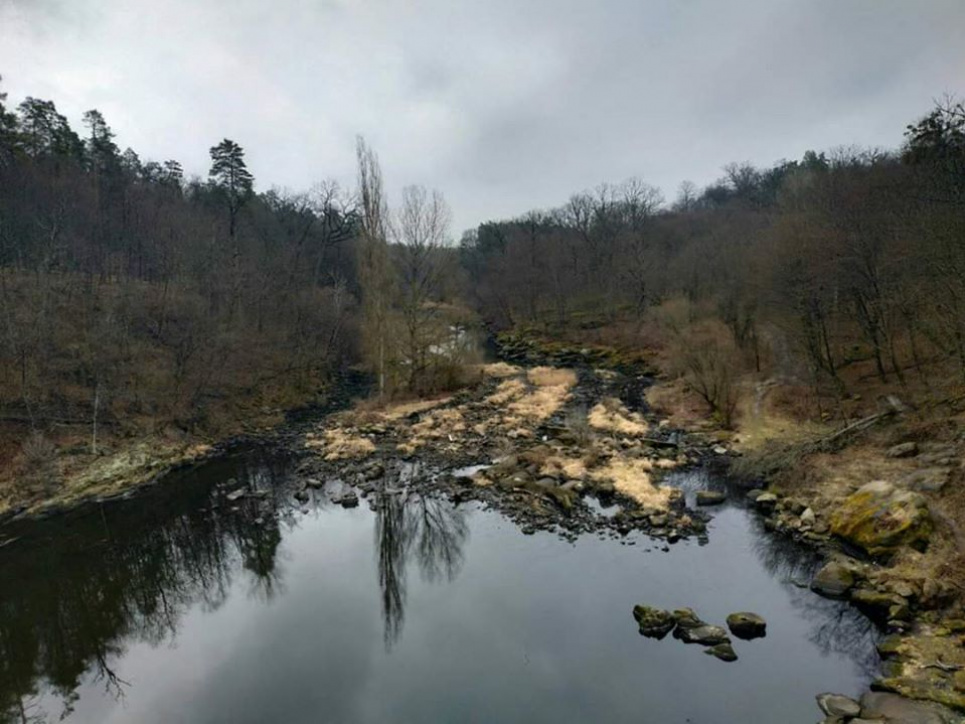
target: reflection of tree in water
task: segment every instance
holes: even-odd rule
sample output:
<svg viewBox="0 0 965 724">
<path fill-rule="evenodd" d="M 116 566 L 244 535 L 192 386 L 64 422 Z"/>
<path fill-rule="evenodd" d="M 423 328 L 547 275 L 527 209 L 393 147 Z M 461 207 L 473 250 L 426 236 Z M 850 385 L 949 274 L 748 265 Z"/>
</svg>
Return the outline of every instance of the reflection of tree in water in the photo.
<svg viewBox="0 0 965 724">
<path fill-rule="evenodd" d="M 423 577 L 428 581 L 451 580 L 457 575 L 463 562 L 463 547 L 469 532 L 464 513 L 445 499 L 418 497 L 406 501 L 402 494 L 383 490 L 375 498 L 375 529 L 379 584 L 381 593 L 385 643 L 388 649 L 400 637 L 404 621 L 407 564 L 413 557 Z"/>
<path fill-rule="evenodd" d="M 756 519 L 754 549 L 766 570 L 791 588 L 791 602 L 813 626 L 808 638 L 825 654 L 832 653 L 845 656 L 854 661 L 861 675 L 870 678 L 876 675 L 879 662 L 875 646 L 877 630 L 873 623 L 847 602 L 822 598 L 808 589 L 808 584 L 822 561 L 812 550 L 783 536 L 767 533 Z"/>
<path fill-rule="evenodd" d="M 76 516 L 30 527 L 28 539 L 3 552 L 0 561 L 0 721 L 42 721 L 48 714 L 40 709 L 42 691 L 60 698 L 64 713 L 71 711 L 80 682 L 86 677 L 105 686 L 109 693 L 120 698 L 127 685 L 110 664 L 122 656 L 128 643 L 138 640 L 155 646 L 176 635 L 180 621 L 188 608 L 199 603 L 207 610 L 217 609 L 226 600 L 238 559 L 253 578 L 253 590 L 267 598 L 278 590 L 280 575 L 276 563 L 281 534 L 271 501 L 243 501 L 236 510 L 209 510 L 214 500 L 209 481 L 225 477 L 217 467 L 190 474 L 185 482 L 171 482 L 130 506 L 103 509 L 103 513 Z M 272 486 L 283 469 L 263 463 L 252 469 L 232 467 L 230 472 L 254 486 Z"/>
</svg>

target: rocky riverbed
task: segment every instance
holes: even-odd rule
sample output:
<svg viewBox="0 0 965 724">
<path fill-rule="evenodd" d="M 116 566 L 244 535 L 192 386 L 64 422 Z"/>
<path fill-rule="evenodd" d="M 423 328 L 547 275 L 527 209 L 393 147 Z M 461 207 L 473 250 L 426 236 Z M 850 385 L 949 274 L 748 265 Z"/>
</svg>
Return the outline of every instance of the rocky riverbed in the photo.
<svg viewBox="0 0 965 724">
<path fill-rule="evenodd" d="M 566 537 L 593 530 L 608 530 L 622 535 L 636 529 L 669 544 L 691 537 L 706 541 L 708 514 L 704 508 L 688 507 L 681 490 L 660 483 L 668 472 L 694 465 L 713 453 L 706 443 L 661 424 L 645 413 L 642 392 L 647 380 L 593 368 L 574 369 L 543 366 L 528 368 L 499 363 L 481 368 L 479 385 L 452 397 L 369 409 L 356 409 L 335 415 L 304 435 L 301 469 L 307 489 L 316 480 L 335 478 L 364 495 L 375 491 L 385 478 L 403 480 L 410 490 L 443 494 L 458 502 L 477 500 L 503 512 L 528 532 L 551 529 Z M 598 515 L 599 505 L 619 507 L 612 516 Z"/>
<path fill-rule="evenodd" d="M 476 500 L 510 517 L 526 534 L 548 529 L 569 540 L 586 531 L 621 537 L 632 531 L 643 532 L 665 547 L 690 537 L 706 544 L 712 511 L 730 495 L 759 512 L 768 531 L 820 550 L 829 563 L 808 585 L 818 594 L 847 599 L 887 634 L 878 649 L 883 661 L 874 689 L 965 711 L 965 614 L 954 591 L 941 581 L 917 575 L 913 568 L 892 569 L 880 563 L 897 550 L 926 548 L 932 523 L 921 494 L 878 481 L 862 487 L 837 508 L 765 488 L 700 491 L 690 500 L 680 489 L 662 483 L 668 472 L 698 465 L 725 466 L 735 452 L 720 443 L 717 436 L 672 428 L 648 411 L 643 396 L 650 379 L 638 367 L 624 366 L 621 371 L 591 365 L 597 359 L 592 353 L 568 351 L 548 357 L 528 348 L 514 357 L 530 367 L 502 362 L 480 368 L 478 384 L 456 395 L 433 400 L 350 410 L 328 419 L 303 435 L 300 468 L 303 500 L 317 481 L 335 479 L 345 488 L 335 499 L 352 506 L 392 479 L 408 493 L 445 495 L 456 504 Z M 707 650 L 724 661 L 737 657 L 726 637 Z M 956 714 L 929 706 L 950 721 L 958 721 Z M 600 506 L 611 506 L 611 514 L 600 515 Z M 581 362 L 574 367 L 554 366 L 562 362 Z"/>
</svg>

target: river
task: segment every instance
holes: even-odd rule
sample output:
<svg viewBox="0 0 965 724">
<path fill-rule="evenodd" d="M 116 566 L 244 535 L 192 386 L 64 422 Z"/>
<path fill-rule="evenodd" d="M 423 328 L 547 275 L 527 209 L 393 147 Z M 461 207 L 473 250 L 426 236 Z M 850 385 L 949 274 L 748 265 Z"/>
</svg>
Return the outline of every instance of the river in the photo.
<svg viewBox="0 0 965 724">
<path fill-rule="evenodd" d="M 494 510 L 400 491 L 373 495 L 351 510 L 332 503 L 324 488 L 303 505 L 290 503 L 295 476 L 287 459 L 254 450 L 175 476 L 127 501 L 87 506 L 63 517 L 5 528 L 2 536 L 20 536 L 0 551 L 0 705 L 8 721 L 129 722 L 651 722 L 665 724 L 724 724 L 754 721 L 810 724 L 820 717 L 813 696 L 828 689 L 854 696 L 866 688 L 877 667 L 871 625 L 848 605 L 826 600 L 801 587 L 816 563 L 809 552 L 764 532 L 754 514 L 732 503 L 716 510 L 707 545 L 685 540 L 670 547 L 634 532 L 619 538 L 586 534 L 571 543 L 547 531 L 528 536 Z M 638 602 L 665 608 L 693 607 L 705 620 L 720 624 L 731 611 L 754 610 L 769 622 L 765 639 L 734 642 L 740 660 L 727 664 L 670 637 L 658 642 L 639 636 L 630 610 Z M 689 490 L 723 485 L 701 470 L 671 475 L 671 481 Z M 221 487 L 234 479 L 266 495 L 226 504 Z"/>
</svg>

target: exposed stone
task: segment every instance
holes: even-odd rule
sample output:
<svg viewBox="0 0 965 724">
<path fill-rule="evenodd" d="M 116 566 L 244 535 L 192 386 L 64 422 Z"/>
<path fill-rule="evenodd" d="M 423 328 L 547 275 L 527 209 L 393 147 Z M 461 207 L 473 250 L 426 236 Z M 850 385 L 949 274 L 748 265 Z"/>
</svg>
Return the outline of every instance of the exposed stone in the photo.
<svg viewBox="0 0 965 724">
<path fill-rule="evenodd" d="M 800 515 L 800 520 L 802 527 L 813 528 L 816 522 L 816 515 L 812 508 L 808 507 Z"/>
<path fill-rule="evenodd" d="M 949 481 L 951 474 L 951 469 L 944 467 L 928 467 L 921 468 L 910 473 L 901 480 L 902 486 L 918 491 L 933 492 L 939 492 L 945 488 Z"/>
<path fill-rule="evenodd" d="M 927 544 L 932 526 L 926 500 L 919 494 L 911 491 L 899 490 L 886 481 L 875 481 L 864 486 L 844 500 L 831 517 L 831 529 L 834 534 L 860 547 L 872 555 L 888 555 L 905 545 L 921 547 Z"/>
<path fill-rule="evenodd" d="M 886 692 L 868 692 L 863 695 L 860 702 L 862 719 L 883 720 L 889 724 L 960 724 L 961 718 L 946 708 L 935 704 L 911 700 L 898 695 Z"/>
<path fill-rule="evenodd" d="M 748 501 L 755 503 L 760 496 L 765 494 L 765 491 L 761 489 L 753 489 L 746 492 L 746 497 Z"/>
<path fill-rule="evenodd" d="M 917 443 L 913 442 L 907 442 L 895 445 L 888 449 L 886 455 L 891 458 L 906 458 L 913 457 L 918 454 L 919 450 Z"/>
<path fill-rule="evenodd" d="M 812 580 L 810 586 L 811 590 L 820 595 L 831 598 L 841 598 L 846 596 L 855 583 L 855 578 L 852 570 L 839 562 L 833 561 L 828 563 L 819 570 Z"/>
<path fill-rule="evenodd" d="M 766 622 L 762 617 L 757 614 L 749 612 L 737 612 L 729 615 L 726 620 L 731 633 L 740 639 L 749 640 L 762 637 L 766 635 Z"/>
<path fill-rule="evenodd" d="M 726 500 L 726 494 L 720 491 L 701 490 L 696 493 L 696 504 L 699 506 L 707 506 L 718 505 L 722 503 Z"/>
<path fill-rule="evenodd" d="M 345 508 L 353 508 L 358 506 L 359 502 L 357 494 L 351 491 L 348 491 L 333 501 L 341 505 Z"/>
<path fill-rule="evenodd" d="M 784 508 L 796 516 L 801 516 L 803 512 L 807 509 L 807 506 L 804 502 L 797 499 L 786 499 Z"/>
<path fill-rule="evenodd" d="M 673 614 L 678 624 L 674 632 L 674 637 L 688 643 L 694 643 L 706 646 L 712 646 L 723 643 L 729 643 L 730 640 L 725 629 L 719 626 L 708 624 L 700 619 L 692 609 L 678 609 Z"/>
<path fill-rule="evenodd" d="M 659 640 L 663 639 L 677 624 L 676 616 L 669 611 L 654 608 L 648 606 L 638 605 L 633 608 L 633 615 L 639 626 L 639 631 L 641 635 Z"/>
<path fill-rule="evenodd" d="M 757 507 L 763 510 L 770 510 L 778 503 L 778 496 L 773 493 L 765 492 L 758 496 L 754 502 Z"/>
<path fill-rule="evenodd" d="M 737 661 L 738 657 L 731 644 L 726 642 L 723 642 L 712 646 L 706 649 L 705 654 L 712 655 L 721 660 L 727 662 Z"/>
<path fill-rule="evenodd" d="M 908 602 L 894 594 L 867 589 L 858 589 L 852 591 L 850 599 L 852 603 L 861 609 L 871 617 L 880 621 L 906 618 L 908 614 Z"/>
<path fill-rule="evenodd" d="M 712 646 L 723 643 L 728 643 L 730 640 L 725 629 L 719 626 L 710 624 L 705 624 L 691 628 L 682 628 L 678 626 L 674 631 L 674 637 L 686 643 L 698 644 L 705 646 Z"/>
<path fill-rule="evenodd" d="M 822 693 L 816 697 L 818 705 L 824 714 L 831 717 L 845 717 L 850 718 L 857 717 L 861 712 L 861 707 L 858 702 L 844 695 L 831 693 Z"/>
</svg>

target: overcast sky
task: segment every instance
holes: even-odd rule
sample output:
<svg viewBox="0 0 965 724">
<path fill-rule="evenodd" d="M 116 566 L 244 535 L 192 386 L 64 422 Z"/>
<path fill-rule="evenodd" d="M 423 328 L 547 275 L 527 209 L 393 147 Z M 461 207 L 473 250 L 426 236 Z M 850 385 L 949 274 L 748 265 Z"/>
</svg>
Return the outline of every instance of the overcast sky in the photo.
<svg viewBox="0 0 965 724">
<path fill-rule="evenodd" d="M 28 95 L 52 99 L 79 130 L 82 111 L 98 107 L 116 132 L 119 145 L 132 147 L 145 159 L 179 159 L 188 173 L 206 174 L 209 147 L 226 136 L 242 144 L 260 190 L 278 186 L 301 190 L 326 177 L 354 184 L 354 137 L 361 132 L 380 155 L 391 201 L 405 184 L 416 183 L 443 190 L 454 209 L 454 234 L 481 221 L 559 205 L 575 191 L 638 174 L 672 198 L 685 178 L 702 185 L 719 177 L 724 163 L 747 160 L 760 165 L 843 144 L 896 147 L 903 129 L 945 92 L 965 94 L 965 0 L 247 0 L 0 0 L 0 75 L 14 105 Z"/>
</svg>

